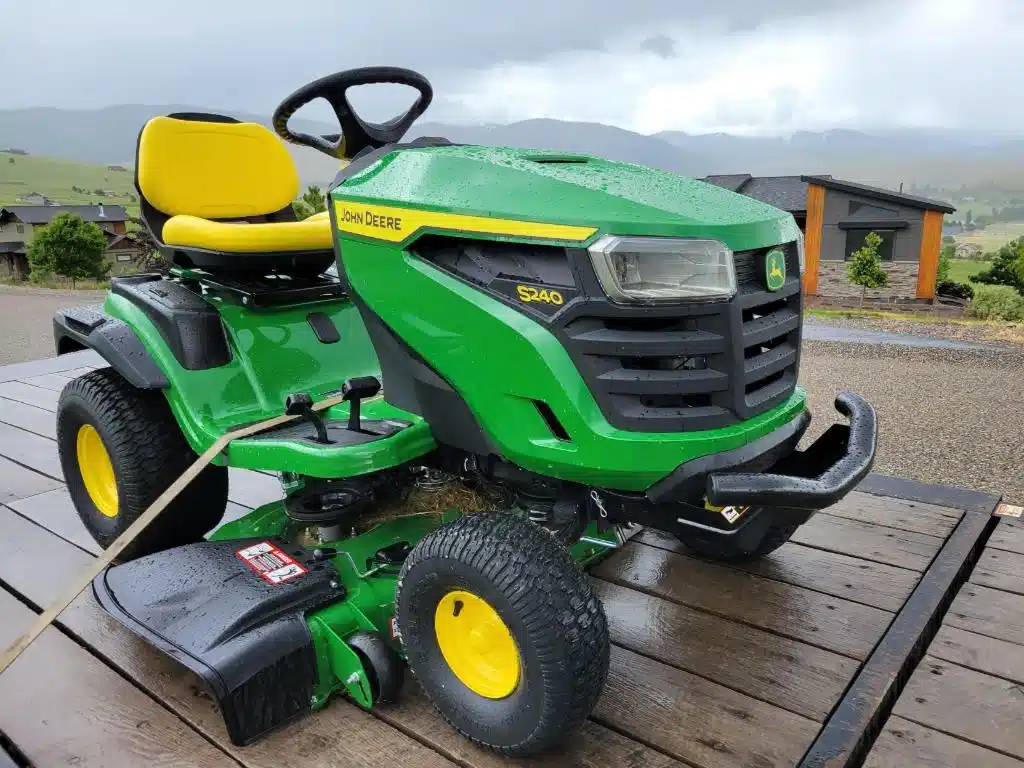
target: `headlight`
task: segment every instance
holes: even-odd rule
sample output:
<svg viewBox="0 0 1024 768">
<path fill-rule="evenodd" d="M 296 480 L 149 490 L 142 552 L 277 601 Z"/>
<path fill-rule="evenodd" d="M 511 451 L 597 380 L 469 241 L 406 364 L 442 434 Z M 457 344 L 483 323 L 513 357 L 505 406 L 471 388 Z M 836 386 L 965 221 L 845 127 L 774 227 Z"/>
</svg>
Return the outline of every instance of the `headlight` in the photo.
<svg viewBox="0 0 1024 768">
<path fill-rule="evenodd" d="M 736 293 L 736 278 L 732 250 L 717 240 L 616 236 L 607 234 L 594 243 L 589 250 L 599 280 L 608 297 L 619 303 L 646 303 L 669 302 L 690 299 L 700 300 L 730 298 Z"/>
<path fill-rule="evenodd" d="M 805 251 L 804 234 L 799 231 L 797 241 L 797 247 L 799 271 L 799 275 L 802 277 L 805 272 Z"/>
</svg>

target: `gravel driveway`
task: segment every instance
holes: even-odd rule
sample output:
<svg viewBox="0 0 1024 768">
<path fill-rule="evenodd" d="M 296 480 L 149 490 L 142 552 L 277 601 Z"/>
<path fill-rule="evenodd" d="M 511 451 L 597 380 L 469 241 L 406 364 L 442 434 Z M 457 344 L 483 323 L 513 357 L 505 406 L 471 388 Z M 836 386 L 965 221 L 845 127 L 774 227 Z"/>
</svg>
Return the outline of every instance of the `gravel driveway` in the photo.
<svg viewBox="0 0 1024 768">
<path fill-rule="evenodd" d="M 57 309 L 73 306 L 95 304 L 103 301 L 105 293 L 100 291 L 61 291 L 45 289 L 24 288 L 0 285 L 0 365 L 26 361 L 54 355 L 52 318 Z"/>
<path fill-rule="evenodd" d="M 809 437 L 813 438 L 841 416 L 834 410 L 833 399 L 843 388 L 854 391 L 869 399 L 878 411 L 880 430 L 877 470 L 926 482 L 951 484 L 1003 494 L 1008 502 L 1024 502 L 1024 345 L 1008 345 L 996 351 L 914 348 L 887 344 L 866 344 L 808 341 L 803 346 L 801 382 L 809 390 L 814 417 Z M 0 365 L 53 355 L 51 317 L 57 308 L 98 303 L 104 295 L 99 292 L 62 292 L 0 287 Z M 914 333 L 919 327 L 926 336 L 942 335 L 941 328 L 841 320 L 835 326 Z M 987 340 L 978 330 L 968 335 L 961 326 L 947 335 L 958 339 Z"/>
</svg>

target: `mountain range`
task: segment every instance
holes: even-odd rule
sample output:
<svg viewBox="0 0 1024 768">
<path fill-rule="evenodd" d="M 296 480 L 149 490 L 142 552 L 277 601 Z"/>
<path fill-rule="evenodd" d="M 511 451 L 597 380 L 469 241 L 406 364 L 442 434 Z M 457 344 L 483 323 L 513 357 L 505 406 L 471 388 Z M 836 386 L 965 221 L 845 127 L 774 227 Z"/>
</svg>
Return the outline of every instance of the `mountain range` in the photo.
<svg viewBox="0 0 1024 768">
<path fill-rule="evenodd" d="M 860 182 L 895 188 L 903 183 L 916 188 L 953 190 L 989 186 L 1005 190 L 1024 190 L 1024 138 L 941 129 L 920 129 L 872 133 L 844 130 L 797 133 L 787 137 L 742 137 L 726 134 L 697 135 L 674 131 L 645 135 L 605 124 L 534 119 L 507 124 L 463 125 L 424 122 L 414 127 L 406 137 L 443 136 L 454 142 L 557 150 L 588 154 L 650 166 L 690 176 L 735 173 L 760 175 L 827 174 Z M 140 127 L 153 116 L 175 112 L 212 111 L 187 105 L 121 105 L 91 110 L 32 108 L 0 111 L 0 149 L 15 148 L 37 154 L 103 164 L 131 164 Z M 304 183 L 324 183 L 333 178 L 336 162 L 307 148 L 290 147 Z M 294 120 L 294 128 L 311 133 L 336 132 L 335 126 L 310 120 Z M 269 116 L 233 113 L 239 119 L 269 125 Z"/>
</svg>

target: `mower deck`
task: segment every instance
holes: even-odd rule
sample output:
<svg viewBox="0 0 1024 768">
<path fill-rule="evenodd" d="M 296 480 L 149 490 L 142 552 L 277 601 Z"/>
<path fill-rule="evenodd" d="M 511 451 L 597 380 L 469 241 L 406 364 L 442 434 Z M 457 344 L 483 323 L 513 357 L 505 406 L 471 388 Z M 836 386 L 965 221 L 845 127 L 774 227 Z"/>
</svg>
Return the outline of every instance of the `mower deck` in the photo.
<svg viewBox="0 0 1024 768">
<path fill-rule="evenodd" d="M 607 612 L 614 644 L 609 685 L 589 724 L 571 738 L 559 765 L 678 765 L 677 760 L 700 766 L 799 765 L 988 765 L 1024 766 L 1024 700 L 1015 691 L 1024 681 L 1021 665 L 1024 606 L 1024 525 L 990 515 L 999 500 L 992 496 L 871 475 L 851 496 L 804 525 L 792 542 L 762 562 L 739 569 L 713 565 L 682 555 L 676 542 L 646 530 L 591 570 Z M 449 729 L 411 684 L 399 703 L 368 713 L 341 699 L 246 748 L 233 747 L 212 696 L 197 675 L 140 641 L 105 614 L 87 591 L 0 680 L 0 766 L 7 751 L 20 764 L 132 765 L 153 762 L 206 766 L 365 765 L 397 764 L 495 766 L 501 762 Z M 40 607 L 55 599 L 98 551 L 78 521 L 62 485 L 50 412 L 71 370 L 103 364 L 93 353 L 78 353 L 0 369 L 0 503 L 0 643 L 9 643 Z M 277 481 L 269 475 L 240 471 L 232 477 L 232 515 L 276 498 Z"/>
</svg>

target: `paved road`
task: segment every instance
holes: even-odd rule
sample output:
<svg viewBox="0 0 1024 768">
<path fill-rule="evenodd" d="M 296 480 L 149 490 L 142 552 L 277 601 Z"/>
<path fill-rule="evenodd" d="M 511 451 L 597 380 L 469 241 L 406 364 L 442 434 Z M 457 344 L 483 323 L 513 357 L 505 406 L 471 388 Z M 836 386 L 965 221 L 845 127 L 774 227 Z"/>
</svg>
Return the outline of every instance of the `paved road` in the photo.
<svg viewBox="0 0 1024 768">
<path fill-rule="evenodd" d="M 1024 388 L 1024 345 L 979 343 L 912 336 L 811 322 L 806 325 L 807 338 L 802 353 L 801 382 L 809 390 L 814 417 L 809 437 L 819 434 L 829 423 L 840 418 L 832 405 L 837 392 L 848 388 L 868 398 L 879 412 L 880 432 L 878 470 L 923 481 L 953 484 L 1004 494 L 1009 502 L 1024 503 Z M 58 307 L 93 304 L 102 299 L 102 293 L 30 294 L 0 286 L 0 365 L 53 355 L 51 316 Z"/>
<path fill-rule="evenodd" d="M 880 344 L 919 348 L 974 350 L 992 350 L 1005 349 L 1008 345 L 967 341 L 955 339 L 941 338 L 846 327 L 809 323 L 804 328 L 804 340 L 809 341 L 824 341 L 863 344 Z"/>
</svg>

